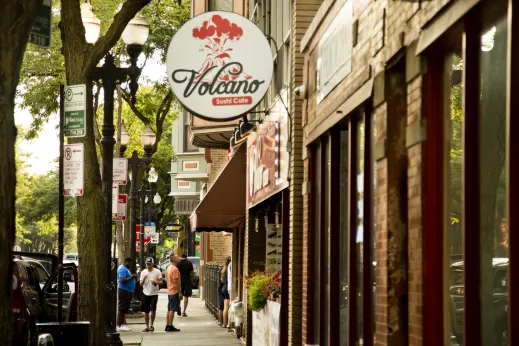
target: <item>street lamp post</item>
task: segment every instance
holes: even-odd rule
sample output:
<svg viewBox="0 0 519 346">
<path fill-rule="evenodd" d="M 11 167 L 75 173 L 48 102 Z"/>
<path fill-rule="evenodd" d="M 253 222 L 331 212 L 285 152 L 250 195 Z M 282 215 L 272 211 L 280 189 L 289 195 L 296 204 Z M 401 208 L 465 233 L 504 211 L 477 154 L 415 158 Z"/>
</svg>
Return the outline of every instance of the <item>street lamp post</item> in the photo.
<svg viewBox="0 0 519 346">
<path fill-rule="evenodd" d="M 114 62 L 114 58 L 110 53 L 106 55 L 104 63 L 101 67 L 94 68 L 91 79 L 101 81 L 104 89 L 104 118 L 101 131 L 102 135 L 101 144 L 103 153 L 102 178 L 103 199 L 105 205 L 103 227 L 105 235 L 106 281 L 106 306 L 105 321 L 106 345 L 123 345 L 119 335 L 116 331 L 115 318 L 115 306 L 116 294 L 115 285 L 111 281 L 111 262 L 110 258 L 112 238 L 112 201 L 113 157 L 115 128 L 113 123 L 114 101 L 114 92 L 117 84 L 130 79 L 129 85 L 132 103 L 135 103 L 136 94 L 138 86 L 137 81 L 141 71 L 137 66 L 137 60 L 142 50 L 142 46 L 145 42 L 149 32 L 149 28 L 145 19 L 137 14 L 128 24 L 123 33 L 123 40 L 127 47 L 127 52 L 130 57 L 131 65 L 126 68 L 117 67 Z M 92 6 L 86 1 L 81 7 L 82 18 L 85 28 L 85 38 L 89 44 L 95 44 L 99 35 L 100 22 L 92 11 Z"/>
</svg>

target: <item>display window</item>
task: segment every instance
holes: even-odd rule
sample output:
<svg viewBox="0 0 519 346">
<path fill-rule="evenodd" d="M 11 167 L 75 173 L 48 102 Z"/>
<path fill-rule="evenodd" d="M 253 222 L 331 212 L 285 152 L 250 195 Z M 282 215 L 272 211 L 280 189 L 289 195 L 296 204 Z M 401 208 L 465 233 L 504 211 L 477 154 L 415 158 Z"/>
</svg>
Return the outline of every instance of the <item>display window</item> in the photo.
<svg viewBox="0 0 519 346">
<path fill-rule="evenodd" d="M 375 279 L 374 204 L 373 145 L 373 116 L 363 110 L 347 118 L 315 141 L 311 147 L 310 168 L 311 193 L 310 230 L 311 247 L 309 268 L 311 284 L 309 285 L 311 293 L 309 312 L 312 327 L 308 332 L 308 338 L 312 344 L 329 345 L 353 345 L 357 344 L 374 345 L 374 307 L 376 288 Z"/>
<path fill-rule="evenodd" d="M 514 248 L 510 240 L 510 197 L 507 169 L 510 165 L 509 128 L 507 124 L 507 101 L 507 72 L 510 36 L 506 1 L 483 2 L 470 12 L 433 47 L 429 50 L 428 97 L 428 133 L 425 181 L 426 186 L 425 215 L 425 300 L 424 340 L 431 345 L 511 345 L 509 325 L 510 305 L 510 255 Z"/>
</svg>

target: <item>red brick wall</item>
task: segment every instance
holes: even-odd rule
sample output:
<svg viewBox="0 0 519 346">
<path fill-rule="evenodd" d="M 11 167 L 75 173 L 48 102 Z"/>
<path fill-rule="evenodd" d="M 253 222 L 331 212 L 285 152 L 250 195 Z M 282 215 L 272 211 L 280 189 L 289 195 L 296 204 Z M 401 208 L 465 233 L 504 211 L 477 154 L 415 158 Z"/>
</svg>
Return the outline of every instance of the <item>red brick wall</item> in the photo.
<svg viewBox="0 0 519 346">
<path fill-rule="evenodd" d="M 422 216 L 423 194 L 422 183 L 423 179 L 422 164 L 422 144 L 418 143 L 408 147 L 408 256 L 409 260 L 408 267 L 408 292 L 409 296 L 408 311 L 408 325 L 409 345 L 415 346 L 419 346 L 423 344 L 423 313 L 422 309 L 423 305 L 423 259 Z M 408 84 L 408 125 L 421 121 L 422 115 L 421 109 L 422 99 L 422 78 L 420 75 Z"/>
</svg>

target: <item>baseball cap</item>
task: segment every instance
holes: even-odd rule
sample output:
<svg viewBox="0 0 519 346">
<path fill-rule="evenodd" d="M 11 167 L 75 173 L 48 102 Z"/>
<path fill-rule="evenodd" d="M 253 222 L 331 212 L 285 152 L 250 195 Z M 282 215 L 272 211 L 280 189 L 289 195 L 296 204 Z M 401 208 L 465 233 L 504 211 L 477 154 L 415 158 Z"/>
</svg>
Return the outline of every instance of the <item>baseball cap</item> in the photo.
<svg viewBox="0 0 519 346">
<path fill-rule="evenodd" d="M 146 260 L 146 264 L 154 264 L 154 261 L 152 257 L 148 257 Z"/>
</svg>

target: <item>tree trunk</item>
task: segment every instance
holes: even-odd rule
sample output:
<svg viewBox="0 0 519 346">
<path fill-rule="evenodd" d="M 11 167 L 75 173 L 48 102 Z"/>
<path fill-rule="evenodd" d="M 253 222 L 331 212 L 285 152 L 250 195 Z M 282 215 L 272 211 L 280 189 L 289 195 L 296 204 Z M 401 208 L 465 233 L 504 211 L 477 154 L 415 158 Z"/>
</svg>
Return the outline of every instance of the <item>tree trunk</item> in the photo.
<svg viewBox="0 0 519 346">
<path fill-rule="evenodd" d="M 0 134 L 0 193 L 0 251 L 0 345 L 11 345 L 12 329 L 12 307 L 11 302 L 12 280 L 12 253 L 15 237 L 15 190 L 16 178 L 15 149 L 16 129 L 14 120 L 15 100 L 16 89 L 19 82 L 20 70 L 29 35 L 29 31 L 35 18 L 42 0 L 19 0 L 1 3 L 0 8 Z"/>
<path fill-rule="evenodd" d="M 61 20 L 60 27 L 67 80 L 68 85 L 86 84 L 86 136 L 69 142 L 84 142 L 84 195 L 77 198 L 78 228 L 77 241 L 80 265 L 79 270 L 79 282 L 78 319 L 90 322 L 90 327 L 92 344 L 99 346 L 104 344 L 105 334 L 105 299 L 101 298 L 106 296 L 106 272 L 109 260 L 105 253 L 105 237 L 113 234 L 105 235 L 103 229 L 104 205 L 99 163 L 97 157 L 94 130 L 94 123 L 92 85 L 92 72 L 102 57 L 106 55 L 120 37 L 126 25 L 150 0 L 126 0 L 107 31 L 94 45 L 86 44 L 85 33 L 81 19 L 80 2 L 76 0 L 61 0 Z"/>
</svg>

